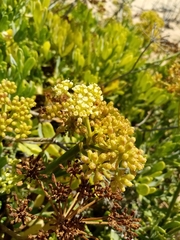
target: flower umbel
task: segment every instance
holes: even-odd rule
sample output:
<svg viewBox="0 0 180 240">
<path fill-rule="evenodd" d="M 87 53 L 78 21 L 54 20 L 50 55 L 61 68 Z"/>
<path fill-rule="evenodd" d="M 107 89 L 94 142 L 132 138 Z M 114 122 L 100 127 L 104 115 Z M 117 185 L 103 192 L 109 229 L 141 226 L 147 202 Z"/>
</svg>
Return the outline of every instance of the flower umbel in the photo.
<svg viewBox="0 0 180 240">
<path fill-rule="evenodd" d="M 102 101 L 102 98 L 103 100 L 101 89 L 96 85 L 98 84 L 92 84 L 88 86 L 84 84 L 80 84 L 73 87 L 73 83 L 68 80 L 66 80 L 56 85 L 54 89 L 57 96 L 62 96 L 60 95 L 65 94 L 67 98 L 66 101 L 62 102 L 62 107 L 68 111 L 71 116 L 87 117 L 91 115 L 92 114 L 98 114 L 98 112 L 96 106 L 96 102 L 98 101 Z M 71 89 L 72 93 L 68 91 Z"/>
<path fill-rule="evenodd" d="M 90 119 L 91 129 L 92 127 L 93 142 L 99 150 L 94 149 L 92 150 L 88 150 L 86 155 L 83 153 L 81 159 L 84 164 L 84 168 L 87 172 L 87 176 L 94 182 L 104 181 L 108 181 L 113 189 L 115 190 L 119 188 L 124 192 L 126 186 L 130 187 L 132 185 L 131 181 L 135 178 L 136 172 L 143 169 L 146 160 L 143 156 L 143 151 L 136 148 L 134 144 L 135 140 L 133 136 L 134 131 L 130 124 L 128 120 L 124 118 L 114 106 L 112 102 L 108 103 L 102 102 L 99 113 L 101 113 L 96 118 Z"/>
<path fill-rule="evenodd" d="M 129 121 L 120 114 L 118 109 L 115 109 L 112 102 L 106 103 L 103 99 L 101 90 L 97 84 L 91 84 L 87 86 L 84 84 L 79 84 L 75 86 L 69 80 L 65 80 L 55 86 L 51 96 L 47 100 L 47 106 L 42 115 L 43 118 L 48 118 L 52 115 L 60 120 L 60 130 L 64 125 L 67 132 L 71 135 L 77 133 L 83 140 L 82 150 L 80 156 L 80 161 L 84 173 L 86 177 L 93 184 L 102 183 L 108 183 L 115 192 L 118 189 L 124 192 L 126 186 L 130 187 L 132 185 L 131 181 L 135 178 L 136 172 L 143 169 L 146 160 L 143 156 L 143 151 L 135 147 L 135 139 L 133 136 L 134 130 L 131 126 Z"/>
<path fill-rule="evenodd" d="M 7 80 L 3 80 L 0 84 L 0 136 L 4 138 L 5 137 L 10 135 L 11 136 L 17 138 L 15 139 L 21 138 L 25 138 L 30 134 L 31 124 L 30 120 L 31 118 L 30 109 L 35 106 L 35 103 L 33 98 L 26 98 L 17 96 L 13 97 L 12 98 L 11 94 L 14 94 L 16 90 L 16 86 L 14 82 L 11 82 Z"/>
</svg>

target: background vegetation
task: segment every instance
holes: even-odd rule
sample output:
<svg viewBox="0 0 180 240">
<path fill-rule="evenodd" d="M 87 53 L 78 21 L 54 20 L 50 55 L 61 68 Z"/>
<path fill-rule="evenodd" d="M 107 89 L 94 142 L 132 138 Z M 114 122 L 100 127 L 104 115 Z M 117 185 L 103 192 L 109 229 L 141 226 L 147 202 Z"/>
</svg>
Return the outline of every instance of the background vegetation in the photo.
<svg viewBox="0 0 180 240">
<path fill-rule="evenodd" d="M 126 1 L 117 6 L 118 11 L 110 18 L 104 18 L 104 1 L 90 1 L 96 9 L 96 13 L 89 9 L 85 1 L 75 1 L 69 4 L 64 1 L 52 1 L 44 0 L 20 1 L 9 0 L 0 2 L 0 153 L 0 167 L 1 171 L 0 184 L 0 239 L 143 239 L 159 240 L 177 239 L 180 228 L 180 203 L 179 199 L 180 185 L 179 179 L 180 161 L 179 155 L 180 144 L 179 121 L 180 65 L 178 48 L 172 50 L 167 41 L 161 37 L 161 31 L 164 25 L 163 21 L 156 12 L 151 11 L 142 13 L 139 24 L 133 24 L 130 7 Z M 114 169 L 114 153 L 133 150 L 133 155 L 118 155 L 117 169 Z M 105 130 L 112 124 L 114 136 Z M 72 106 L 81 106 L 77 113 L 72 110 Z M 141 150 L 137 153 L 138 149 L 142 149 L 147 160 L 146 164 Z M 131 142 L 129 150 L 123 141 Z M 125 166 L 124 162 L 126 157 L 129 165 Z M 117 173 L 119 180 L 114 184 Z M 134 126 L 134 137 L 132 137 L 133 130 L 130 125 Z M 116 17 L 120 11 L 121 18 Z M 126 146 L 123 150 L 118 146 Z M 99 163 L 100 155 L 103 160 Z M 102 95 L 106 102 L 102 101 Z M 132 162 L 132 158 L 137 160 Z"/>
</svg>

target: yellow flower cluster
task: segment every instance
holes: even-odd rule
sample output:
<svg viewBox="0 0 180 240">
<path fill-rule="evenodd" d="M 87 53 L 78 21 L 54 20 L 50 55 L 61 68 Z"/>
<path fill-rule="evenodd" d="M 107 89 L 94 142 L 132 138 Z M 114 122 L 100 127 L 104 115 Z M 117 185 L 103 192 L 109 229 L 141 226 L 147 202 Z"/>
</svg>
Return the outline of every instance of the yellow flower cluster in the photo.
<svg viewBox="0 0 180 240">
<path fill-rule="evenodd" d="M 9 194 L 11 189 L 12 188 L 21 180 L 21 176 L 16 173 L 16 166 L 19 162 L 20 161 L 16 159 L 12 159 L 8 158 L 7 161 L 7 165 L 3 168 L 1 169 L 0 186 L 0 194 L 6 193 Z"/>
<path fill-rule="evenodd" d="M 122 116 L 116 108 L 115 109 L 112 102 L 107 104 L 103 99 L 101 90 L 97 84 L 91 84 L 87 86 L 83 84 L 79 84 L 75 86 L 68 79 L 58 84 L 54 87 L 54 96 L 49 99 L 50 105 L 46 107 L 45 116 L 58 117 L 60 121 L 62 121 L 66 127 L 66 130 L 72 133 L 77 133 L 86 138 L 87 151 L 82 149 L 81 160 L 85 176 L 93 183 L 104 182 L 108 182 L 114 191 L 119 188 L 124 191 L 126 186 L 130 186 L 132 185 L 131 181 L 135 178 L 136 172 L 143 169 L 146 160 L 143 156 L 143 152 L 134 146 L 135 139 L 133 136 L 134 130 L 130 125 L 129 121 Z M 64 120 L 66 116 L 66 122 Z"/>
<path fill-rule="evenodd" d="M 11 82 L 7 80 L 3 80 L 0 84 L 0 136 L 4 138 L 5 136 L 9 135 L 14 137 L 18 139 L 19 138 L 23 138 L 27 137 L 30 133 L 31 126 L 30 121 L 31 117 L 30 110 L 34 105 L 35 107 L 35 102 L 33 98 L 26 98 L 17 96 L 13 97 L 10 95 L 16 92 L 16 86 L 14 82 Z"/>
<path fill-rule="evenodd" d="M 130 125 L 129 121 L 122 116 L 116 108 L 115 109 L 112 102 L 108 103 L 103 102 L 99 107 L 100 109 L 99 114 L 96 118 L 90 119 L 90 125 L 93 130 L 92 134 L 93 136 L 93 142 L 96 148 L 100 149 L 93 152 L 88 150 L 86 155 L 82 155 L 81 159 L 85 166 L 84 168 L 87 172 L 87 176 L 93 178 L 92 182 L 96 183 L 102 181 L 108 181 L 114 191 L 118 188 L 125 192 L 125 186 L 132 186 L 131 180 L 135 178 L 137 171 L 142 170 L 146 161 L 145 157 L 143 157 L 143 151 L 136 148 L 134 144 L 135 140 L 132 136 L 134 132 L 133 128 Z"/>
<path fill-rule="evenodd" d="M 69 88 L 70 90 L 73 86 L 73 83 L 69 80 L 66 80 L 62 81 L 63 82 L 57 84 L 54 88 L 54 90 L 58 96 L 63 95 L 61 94 L 65 94 L 70 97 L 71 95 L 69 92 Z"/>
<path fill-rule="evenodd" d="M 97 116 L 99 113 L 98 103 L 103 101 L 102 92 L 100 88 L 97 84 L 90 84 L 88 87 L 84 84 L 79 84 L 74 86 L 72 82 L 68 80 L 64 80 L 56 85 L 53 89 L 51 93 L 47 95 L 46 108 L 40 114 L 42 119 L 46 119 L 51 120 L 53 119 L 61 123 L 58 129 L 59 132 L 64 132 L 71 129 L 75 134 L 75 132 L 79 134 L 84 135 L 88 129 L 83 125 L 84 119 L 90 116 Z"/>
<path fill-rule="evenodd" d="M 97 115 L 98 113 L 97 109 L 96 104 L 98 101 L 102 101 L 103 98 L 101 89 L 99 88 L 97 84 L 92 84 L 88 86 L 84 84 L 80 84 L 73 87 L 73 83 L 68 80 L 66 80 L 56 85 L 55 90 L 57 96 L 64 94 L 65 94 L 67 98 L 66 101 L 62 101 L 62 106 L 64 110 L 68 111 L 71 116 L 87 117 L 93 114 Z"/>
</svg>

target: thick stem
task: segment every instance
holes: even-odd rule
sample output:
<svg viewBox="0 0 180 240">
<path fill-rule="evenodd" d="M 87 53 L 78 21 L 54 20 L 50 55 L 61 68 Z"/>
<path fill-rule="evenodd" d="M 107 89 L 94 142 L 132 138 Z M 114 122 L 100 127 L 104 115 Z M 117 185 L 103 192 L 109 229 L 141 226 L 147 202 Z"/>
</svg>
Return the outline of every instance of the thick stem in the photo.
<svg viewBox="0 0 180 240">
<path fill-rule="evenodd" d="M 90 125 L 89 119 L 87 116 L 85 119 L 85 124 L 87 128 L 88 132 L 87 140 L 91 139 L 89 140 L 91 140 L 92 136 L 91 126 Z"/>
</svg>

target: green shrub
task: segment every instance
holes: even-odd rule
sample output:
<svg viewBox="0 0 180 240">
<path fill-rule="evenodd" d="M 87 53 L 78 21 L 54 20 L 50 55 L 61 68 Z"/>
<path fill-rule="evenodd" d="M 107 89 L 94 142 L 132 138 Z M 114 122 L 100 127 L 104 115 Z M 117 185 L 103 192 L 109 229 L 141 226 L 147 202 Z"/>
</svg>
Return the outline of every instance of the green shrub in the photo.
<svg viewBox="0 0 180 240">
<path fill-rule="evenodd" d="M 5 239 L 83 239 L 92 236 L 104 239 L 171 239 L 180 227 L 178 195 L 180 189 L 178 181 L 179 161 L 179 114 L 178 109 L 179 99 L 178 62 L 172 64 L 178 53 L 153 62 L 151 55 L 159 56 L 157 50 L 157 40 L 160 36 L 159 29 L 154 28 L 154 23 L 161 29 L 164 23 L 155 12 L 143 13 L 140 24 L 133 25 L 128 6 L 124 6 L 123 19 L 121 23 L 115 18 L 102 20 L 98 20 L 83 2 L 77 1 L 73 4 L 64 5 L 62 1 L 35 1 L 4 1 L 0 6 L 0 43 L 1 47 L 0 54 L 0 140 L 0 166 L 1 172 L 0 191 L 1 209 L 0 238 Z M 143 34 L 142 29 L 146 29 L 148 34 Z M 136 211 L 140 219 L 136 219 Z M 143 156 L 143 149 L 147 157 Z"/>
</svg>

